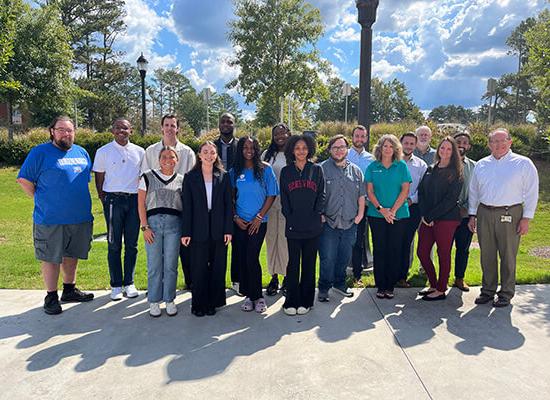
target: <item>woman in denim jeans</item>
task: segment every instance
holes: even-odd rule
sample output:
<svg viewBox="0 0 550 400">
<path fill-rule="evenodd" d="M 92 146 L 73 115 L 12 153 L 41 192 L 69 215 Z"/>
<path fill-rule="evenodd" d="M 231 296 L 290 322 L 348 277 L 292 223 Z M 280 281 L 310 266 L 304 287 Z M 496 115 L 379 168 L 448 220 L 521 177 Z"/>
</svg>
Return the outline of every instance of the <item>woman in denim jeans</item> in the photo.
<svg viewBox="0 0 550 400">
<path fill-rule="evenodd" d="M 173 172 L 178 160 L 178 154 L 173 147 L 166 146 L 161 151 L 159 157 L 161 169 L 146 171 L 141 178 L 138 193 L 138 206 L 141 228 L 144 237 L 147 256 L 148 284 L 148 298 L 150 305 L 150 316 L 157 317 L 161 316 L 160 302 L 164 300 L 166 307 L 166 313 L 170 316 L 177 315 L 177 309 L 174 302 L 176 291 L 177 271 L 181 232 L 182 228 L 182 194 L 183 176 Z"/>
</svg>

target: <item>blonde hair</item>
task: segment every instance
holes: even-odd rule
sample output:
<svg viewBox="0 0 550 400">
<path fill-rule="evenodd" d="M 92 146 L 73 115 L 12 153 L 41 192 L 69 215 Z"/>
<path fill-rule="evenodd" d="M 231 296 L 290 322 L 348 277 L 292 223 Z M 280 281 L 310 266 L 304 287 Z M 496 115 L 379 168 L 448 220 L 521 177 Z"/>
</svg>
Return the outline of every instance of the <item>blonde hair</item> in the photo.
<svg viewBox="0 0 550 400">
<path fill-rule="evenodd" d="M 391 134 L 385 134 L 380 138 L 374 148 L 374 155 L 377 161 L 382 161 L 382 149 L 385 142 L 388 141 L 392 144 L 393 150 L 392 161 L 400 161 L 402 158 L 402 146 L 399 140 L 395 135 Z"/>
</svg>

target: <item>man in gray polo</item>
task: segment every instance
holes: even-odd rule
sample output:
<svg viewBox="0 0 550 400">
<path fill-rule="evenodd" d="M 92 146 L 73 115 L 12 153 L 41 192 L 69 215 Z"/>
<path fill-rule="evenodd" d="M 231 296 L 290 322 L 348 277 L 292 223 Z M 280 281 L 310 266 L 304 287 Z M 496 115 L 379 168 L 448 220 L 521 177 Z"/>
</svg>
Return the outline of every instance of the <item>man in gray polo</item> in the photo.
<svg viewBox="0 0 550 400">
<path fill-rule="evenodd" d="M 349 145 L 346 137 L 342 135 L 336 135 L 330 139 L 328 146 L 330 153 L 330 158 L 320 164 L 324 171 L 326 200 L 323 215 L 324 227 L 321 235 L 319 248 L 320 258 L 320 274 L 318 284 L 318 299 L 322 302 L 329 301 L 329 289 L 333 288 L 337 292 L 346 297 L 352 297 L 353 293 L 347 288 L 345 280 L 347 267 L 356 238 L 357 226 L 364 217 L 366 187 L 363 181 L 363 174 L 357 166 L 346 159 Z"/>
</svg>

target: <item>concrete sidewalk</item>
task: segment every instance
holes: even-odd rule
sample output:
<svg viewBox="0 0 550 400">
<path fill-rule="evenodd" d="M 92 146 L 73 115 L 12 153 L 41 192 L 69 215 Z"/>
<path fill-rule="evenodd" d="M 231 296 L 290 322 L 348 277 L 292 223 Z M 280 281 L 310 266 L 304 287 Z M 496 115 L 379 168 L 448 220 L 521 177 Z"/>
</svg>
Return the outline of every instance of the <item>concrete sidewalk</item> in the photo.
<svg viewBox="0 0 550 400">
<path fill-rule="evenodd" d="M 184 293 L 177 296 L 179 314 L 175 317 L 150 318 L 143 293 L 136 299 L 111 302 L 107 292 L 96 292 L 96 300 L 90 303 L 65 305 L 62 315 L 48 316 L 42 312 L 43 291 L 0 290 L 0 398 L 13 400 L 30 398 L 49 399 L 75 398 L 84 399 L 322 399 L 550 399 L 550 285 L 519 286 L 512 307 L 500 309 L 472 304 L 479 288 L 464 295 L 454 288 L 445 302 L 426 303 L 416 298 L 416 289 L 398 289 L 394 300 L 377 300 L 372 289 L 356 290 L 353 299 L 343 299 L 335 293 L 329 303 L 317 303 L 310 313 L 302 317 L 288 317 L 279 310 L 284 300 L 279 297 L 267 298 L 270 307 L 265 315 L 240 312 L 241 298 L 230 296 L 226 306 L 213 317 L 196 318 L 190 314 L 190 294 Z"/>
</svg>

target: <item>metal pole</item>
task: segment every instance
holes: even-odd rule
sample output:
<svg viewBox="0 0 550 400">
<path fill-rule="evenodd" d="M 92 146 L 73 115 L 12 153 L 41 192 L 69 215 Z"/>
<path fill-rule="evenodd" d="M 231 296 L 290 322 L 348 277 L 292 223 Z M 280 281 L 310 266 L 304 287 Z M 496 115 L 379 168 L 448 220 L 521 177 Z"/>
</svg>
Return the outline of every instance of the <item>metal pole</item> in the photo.
<svg viewBox="0 0 550 400">
<path fill-rule="evenodd" d="M 372 51 L 372 30 L 370 26 L 362 25 L 361 36 L 360 76 L 359 89 L 360 90 L 359 99 L 358 122 L 366 127 L 367 131 L 367 139 L 366 148 L 370 149 L 370 134 L 371 112 L 371 73 Z"/>
<path fill-rule="evenodd" d="M 210 129 L 209 120 L 209 98 L 207 95 L 206 102 L 206 117 L 207 131 L 208 133 Z"/>
<path fill-rule="evenodd" d="M 492 116 L 491 117 L 492 111 L 492 94 L 489 99 L 489 103 L 488 118 L 488 124 L 489 128 L 491 126 L 491 122 Z"/>
<path fill-rule="evenodd" d="M 289 96 L 288 99 L 288 125 L 290 130 L 292 130 L 292 124 L 291 107 L 291 96 Z"/>
<path fill-rule="evenodd" d="M 145 92 L 145 71 L 140 71 L 141 79 L 142 109 L 142 121 L 141 132 L 142 136 L 145 135 L 146 129 L 146 113 Z"/>
<path fill-rule="evenodd" d="M 348 119 L 348 97 L 350 97 L 346 95 L 345 98 L 345 122 L 347 125 Z"/>
</svg>

